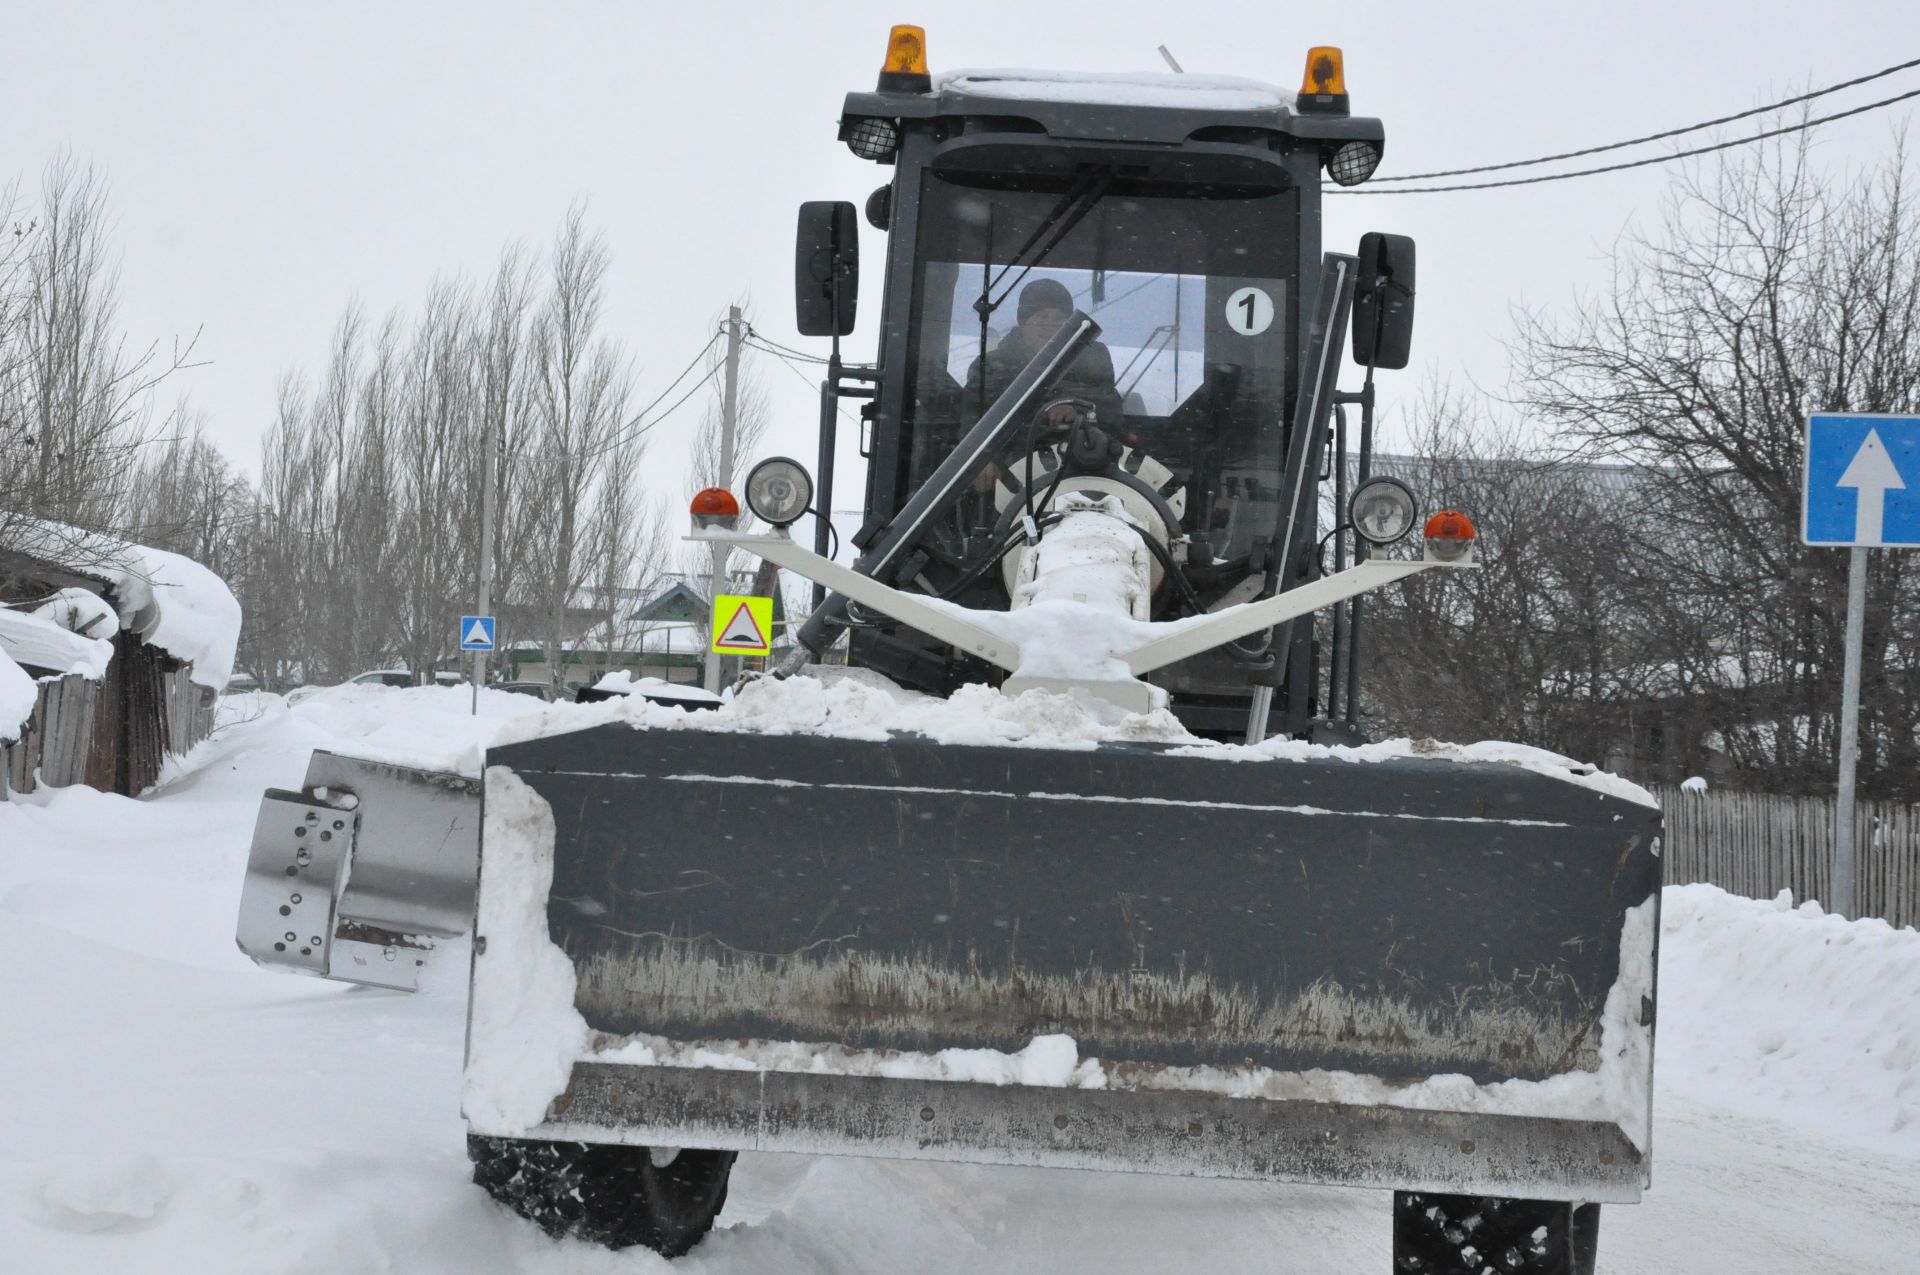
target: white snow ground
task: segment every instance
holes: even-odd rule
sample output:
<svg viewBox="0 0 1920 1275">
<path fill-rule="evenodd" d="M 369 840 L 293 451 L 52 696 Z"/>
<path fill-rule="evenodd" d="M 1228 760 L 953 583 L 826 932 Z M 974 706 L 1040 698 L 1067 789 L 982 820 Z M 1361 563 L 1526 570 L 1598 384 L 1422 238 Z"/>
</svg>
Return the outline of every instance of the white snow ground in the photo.
<svg viewBox="0 0 1920 1275">
<path fill-rule="evenodd" d="M 488 692 L 471 720 L 466 689 L 332 690 L 290 710 L 272 695 L 223 700 L 224 727 L 138 802 L 70 788 L 0 806 L 0 1272 L 633 1272 L 666 1269 L 653 1255 L 552 1243 L 468 1185 L 459 1104 L 466 953 L 445 951 L 416 997 L 260 972 L 233 947 L 233 914 L 257 799 L 264 786 L 296 786 L 314 745 L 452 762 L 514 717 L 552 711 L 533 698 Z M 1687 887 L 1667 891 L 1660 978 L 1654 1187 L 1644 1204 L 1603 1211 L 1601 1271 L 1819 1272 L 1920 1270 L 1920 935 Z M 1386 1272 L 1389 1201 L 1384 1193 L 919 1163 L 762 1156 L 742 1158 L 720 1229 L 677 1272 Z"/>
</svg>

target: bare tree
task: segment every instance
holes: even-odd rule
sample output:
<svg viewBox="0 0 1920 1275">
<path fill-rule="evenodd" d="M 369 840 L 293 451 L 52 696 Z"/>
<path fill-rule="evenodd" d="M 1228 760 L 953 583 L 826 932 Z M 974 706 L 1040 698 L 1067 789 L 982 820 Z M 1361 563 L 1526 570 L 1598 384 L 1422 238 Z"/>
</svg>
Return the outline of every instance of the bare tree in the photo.
<svg viewBox="0 0 1920 1275">
<path fill-rule="evenodd" d="M 7 243 L 0 250 L 0 511 L 0 518 L 28 516 L 114 531 L 141 447 L 164 434 L 165 421 L 155 426 L 150 409 L 154 389 L 189 361 L 191 342 L 163 356 L 158 342 L 132 350 L 118 325 L 118 271 L 110 252 L 108 196 L 104 179 L 63 154 L 45 167 L 36 208 L 25 212 L 15 185 L 0 197 L 7 224 Z"/>
<path fill-rule="evenodd" d="M 577 634 L 568 612 L 578 610 L 594 564 L 580 551 L 582 530 L 592 501 L 601 493 L 610 462 L 643 446 L 647 423 L 631 412 L 632 378 L 630 362 L 599 334 L 601 291 L 607 264 L 605 245 L 585 229 L 583 208 L 571 208 L 552 247 L 547 295 L 532 321 L 533 407 L 538 431 L 525 497 L 534 503 L 525 582 L 541 613 L 541 640 L 553 686 L 564 686 L 563 644 Z"/>
<path fill-rule="evenodd" d="M 1619 244 L 1611 289 L 1562 321 L 1528 320 L 1520 339 L 1528 408 L 1586 454 L 1643 465 L 1660 501 L 1662 526 L 1629 546 L 1646 582 L 1639 603 L 1668 642 L 1663 662 L 1684 673 L 1694 694 L 1717 703 L 1717 735 L 1746 781 L 1781 791 L 1821 791 L 1834 772 L 1846 563 L 1843 552 L 1806 549 L 1797 538 L 1803 435 L 1808 412 L 1912 413 L 1920 403 L 1920 258 L 1903 146 L 1866 175 L 1818 171 L 1804 141 L 1751 152 L 1678 180 L 1659 228 Z M 1870 576 L 1863 705 L 1862 791 L 1878 797 L 1920 798 L 1920 568 L 1909 554 L 1877 553 Z"/>
</svg>

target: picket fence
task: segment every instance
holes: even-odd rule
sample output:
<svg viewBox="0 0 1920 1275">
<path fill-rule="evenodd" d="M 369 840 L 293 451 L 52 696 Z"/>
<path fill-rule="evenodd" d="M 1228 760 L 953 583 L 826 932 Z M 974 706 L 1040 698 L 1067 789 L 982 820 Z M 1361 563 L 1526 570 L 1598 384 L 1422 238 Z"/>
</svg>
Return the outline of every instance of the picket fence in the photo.
<svg viewBox="0 0 1920 1275">
<path fill-rule="evenodd" d="M 1770 898 L 1787 888 L 1796 901 L 1831 899 L 1834 799 L 1729 791 L 1689 791 L 1672 787 L 1651 787 L 1665 814 L 1664 854 L 1667 884 L 1707 882 L 1748 898 Z M 1895 926 L 1920 927 L 1920 806 L 1860 801 L 1855 831 L 1856 914 L 1884 919 Z"/>
</svg>

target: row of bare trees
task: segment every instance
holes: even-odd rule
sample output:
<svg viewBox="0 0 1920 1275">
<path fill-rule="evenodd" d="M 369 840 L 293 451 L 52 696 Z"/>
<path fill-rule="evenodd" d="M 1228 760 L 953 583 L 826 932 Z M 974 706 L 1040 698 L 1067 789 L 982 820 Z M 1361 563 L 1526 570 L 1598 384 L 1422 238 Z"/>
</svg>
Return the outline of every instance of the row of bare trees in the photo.
<svg viewBox="0 0 1920 1275">
<path fill-rule="evenodd" d="M 352 305 L 337 323 L 318 372 L 284 377 L 255 481 L 219 451 L 190 404 L 156 410 L 167 377 L 189 365 L 191 346 L 133 343 L 121 329 L 107 187 L 100 175 L 62 156 L 48 166 L 32 192 L 17 184 L 0 192 L 0 548 L 36 519 L 71 524 L 182 552 L 220 572 L 239 595 L 246 617 L 237 665 L 267 686 L 343 679 L 369 667 L 399 664 L 424 674 L 455 650 L 454 617 L 474 602 L 480 570 L 480 507 L 488 438 L 494 438 L 494 598 L 503 643 L 537 644 L 555 681 L 564 676 L 563 650 L 625 651 L 643 636 L 632 617 L 637 601 L 674 575 L 673 549 L 639 467 L 651 428 L 672 403 L 636 406 L 634 361 L 604 329 L 605 246 L 574 208 L 543 255 L 511 247 L 485 282 L 437 281 L 415 309 L 374 320 Z M 716 333 L 690 386 L 708 404 L 693 447 L 696 477 L 717 479 L 721 350 Z M 766 395 L 743 358 L 738 377 L 738 454 L 747 457 L 766 424 Z"/>
<path fill-rule="evenodd" d="M 1799 542 L 1804 427 L 1809 412 L 1920 413 L 1920 224 L 1901 147 L 1870 173 L 1823 173 L 1803 144 L 1756 151 L 1677 179 L 1659 225 L 1617 245 L 1610 287 L 1554 318 L 1524 318 L 1516 343 L 1518 432 L 1466 428 L 1459 403 L 1440 395 L 1416 414 L 1436 497 L 1477 512 L 1487 551 L 1483 571 L 1417 584 L 1376 608 L 1374 701 L 1382 726 L 1431 735 L 1520 739 L 1664 780 L 1711 772 L 1736 785 L 1789 793 L 1830 791 L 1836 766 L 1848 555 Z M 1920 801 L 1920 557 L 1890 549 L 1871 553 L 1864 661 L 1862 795 Z"/>
<path fill-rule="evenodd" d="M 241 578 L 251 617 L 241 662 L 268 681 L 331 681 L 394 659 L 417 671 L 431 668 L 455 649 L 452 618 L 475 597 L 486 439 L 496 438 L 495 596 L 505 639 L 538 642 L 556 679 L 562 650 L 584 638 L 595 616 L 616 622 L 660 566 L 659 519 L 646 500 L 638 469 L 651 423 L 636 411 L 632 360 L 602 329 L 605 248 L 575 209 L 563 223 L 542 263 L 509 249 L 485 287 L 437 282 L 415 314 L 372 323 L 352 307 L 337 324 L 326 365 L 312 384 L 288 376 L 265 447 L 250 556 Z"/>
</svg>

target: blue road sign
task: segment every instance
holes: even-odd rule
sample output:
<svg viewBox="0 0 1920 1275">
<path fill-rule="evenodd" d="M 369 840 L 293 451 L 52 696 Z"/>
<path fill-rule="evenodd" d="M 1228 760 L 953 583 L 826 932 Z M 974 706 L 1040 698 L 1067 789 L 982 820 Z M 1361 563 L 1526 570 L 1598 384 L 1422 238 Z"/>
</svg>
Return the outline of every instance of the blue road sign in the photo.
<svg viewBox="0 0 1920 1275">
<path fill-rule="evenodd" d="M 1856 547 L 1920 547 L 1920 417 L 1880 415 L 1818 414 L 1809 417 L 1805 450 L 1802 538 L 1809 545 Z"/>
<path fill-rule="evenodd" d="M 460 649 L 464 651 L 492 651 L 496 649 L 495 636 L 495 616 L 460 616 Z"/>
</svg>

